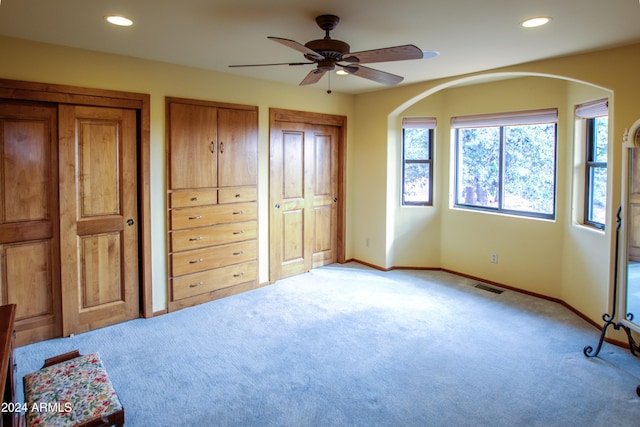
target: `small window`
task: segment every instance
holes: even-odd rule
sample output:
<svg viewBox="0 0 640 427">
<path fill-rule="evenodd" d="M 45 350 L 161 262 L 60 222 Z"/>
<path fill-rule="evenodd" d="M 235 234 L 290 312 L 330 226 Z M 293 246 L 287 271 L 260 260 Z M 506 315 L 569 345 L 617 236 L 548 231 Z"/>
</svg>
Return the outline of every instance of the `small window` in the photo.
<svg viewBox="0 0 640 427">
<path fill-rule="evenodd" d="M 557 134 L 557 109 L 547 110 L 504 113 L 476 116 L 456 117 L 452 118 L 452 126 L 455 130 L 455 206 L 461 208 L 491 211 L 526 216 L 553 219 L 555 214 L 556 158 Z"/>
<path fill-rule="evenodd" d="M 403 123 L 403 153 L 402 160 L 403 164 L 402 171 L 402 205 L 413 206 L 431 206 L 433 189 L 433 138 L 435 123 L 435 118 L 404 118 Z"/>
<path fill-rule="evenodd" d="M 576 116 L 585 121 L 585 138 L 586 142 L 585 159 L 585 183 L 584 224 L 600 229 L 604 229 L 606 220 L 607 182 L 608 127 L 608 103 L 606 98 L 577 106 Z"/>
</svg>

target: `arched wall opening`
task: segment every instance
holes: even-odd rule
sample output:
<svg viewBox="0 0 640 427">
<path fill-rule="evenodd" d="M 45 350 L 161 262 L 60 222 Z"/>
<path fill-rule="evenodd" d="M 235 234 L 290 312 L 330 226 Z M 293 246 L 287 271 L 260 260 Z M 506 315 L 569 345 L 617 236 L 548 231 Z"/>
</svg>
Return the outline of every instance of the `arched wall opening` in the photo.
<svg viewBox="0 0 640 427">
<path fill-rule="evenodd" d="M 388 116 L 386 227 L 386 246 L 387 266 L 441 268 L 560 301 L 594 320 L 602 313 L 602 301 L 610 298 L 613 269 L 613 240 L 611 231 L 615 213 L 612 207 L 613 175 L 612 167 L 608 169 L 607 227 L 604 233 L 582 225 L 581 206 L 583 198 L 584 167 L 581 163 L 582 148 L 577 142 L 579 134 L 572 108 L 591 97 L 607 97 L 612 101 L 614 94 L 612 90 L 587 82 L 558 75 L 524 72 L 501 72 L 469 76 L 444 82 L 400 102 Z M 543 221 L 466 211 L 453 208 L 451 201 L 453 165 L 452 161 L 450 117 L 463 109 L 459 107 L 466 92 L 471 100 L 483 94 L 481 87 L 491 90 L 502 85 L 506 88 L 516 87 L 520 81 L 527 82 L 532 99 L 539 97 L 535 108 L 558 98 L 559 110 L 557 171 L 557 208 L 555 221 Z M 402 122 L 403 114 L 415 115 L 417 105 L 437 96 L 441 98 L 438 102 L 436 137 L 434 203 L 432 208 L 407 208 L 400 205 Z M 547 99 L 540 92 L 541 83 L 548 83 L 550 87 Z M 499 263 L 491 263 L 490 254 L 498 253 Z M 472 114 L 497 112 L 491 110 L 481 111 L 475 109 Z M 609 121 L 612 130 L 614 112 L 611 108 Z M 613 143 L 610 130 L 609 153 Z M 553 98 L 554 94 L 562 91 L 561 97 Z M 517 100 L 506 104 L 520 105 Z M 484 103 L 475 99 L 476 106 Z"/>
</svg>

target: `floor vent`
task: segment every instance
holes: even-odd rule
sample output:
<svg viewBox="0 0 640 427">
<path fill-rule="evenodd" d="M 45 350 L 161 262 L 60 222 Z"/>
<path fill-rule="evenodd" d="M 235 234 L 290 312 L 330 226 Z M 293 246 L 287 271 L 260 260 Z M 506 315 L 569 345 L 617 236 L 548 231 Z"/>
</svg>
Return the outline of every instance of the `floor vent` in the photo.
<svg viewBox="0 0 640 427">
<path fill-rule="evenodd" d="M 499 289 L 483 284 L 479 283 L 475 285 L 475 289 L 476 288 L 494 293 L 499 294 L 503 293 L 505 291 L 500 289 Z"/>
</svg>

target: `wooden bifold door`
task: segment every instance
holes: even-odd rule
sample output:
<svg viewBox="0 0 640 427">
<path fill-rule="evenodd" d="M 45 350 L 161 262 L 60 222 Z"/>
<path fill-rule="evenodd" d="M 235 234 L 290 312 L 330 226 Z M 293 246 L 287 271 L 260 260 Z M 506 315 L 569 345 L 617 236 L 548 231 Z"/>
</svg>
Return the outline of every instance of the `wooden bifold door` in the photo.
<svg viewBox="0 0 640 427">
<path fill-rule="evenodd" d="M 140 310 L 139 300 L 138 159 L 138 118 L 136 109 L 81 106 L 0 99 L 0 255 L 0 302 L 17 304 L 16 327 L 18 345 L 81 332 L 138 317 Z"/>
</svg>

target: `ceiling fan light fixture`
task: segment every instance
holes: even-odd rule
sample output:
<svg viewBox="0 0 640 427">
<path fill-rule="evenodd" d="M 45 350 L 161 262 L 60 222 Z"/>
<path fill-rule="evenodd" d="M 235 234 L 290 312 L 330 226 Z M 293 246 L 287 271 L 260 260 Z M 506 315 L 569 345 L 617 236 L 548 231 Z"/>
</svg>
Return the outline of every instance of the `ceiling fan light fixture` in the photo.
<svg viewBox="0 0 640 427">
<path fill-rule="evenodd" d="M 114 25 L 119 26 L 127 27 L 133 25 L 133 21 L 131 19 L 124 16 L 118 15 L 108 15 L 104 17 L 106 21 Z"/>
<path fill-rule="evenodd" d="M 552 18 L 548 16 L 538 16 L 540 17 L 536 17 L 530 18 L 522 22 L 521 21 L 521 26 L 525 28 L 533 28 L 542 26 L 548 24 L 551 20 Z"/>
<path fill-rule="evenodd" d="M 343 69 L 340 69 L 336 71 L 336 74 L 341 76 L 345 76 L 349 75 L 349 73 Z"/>
</svg>

